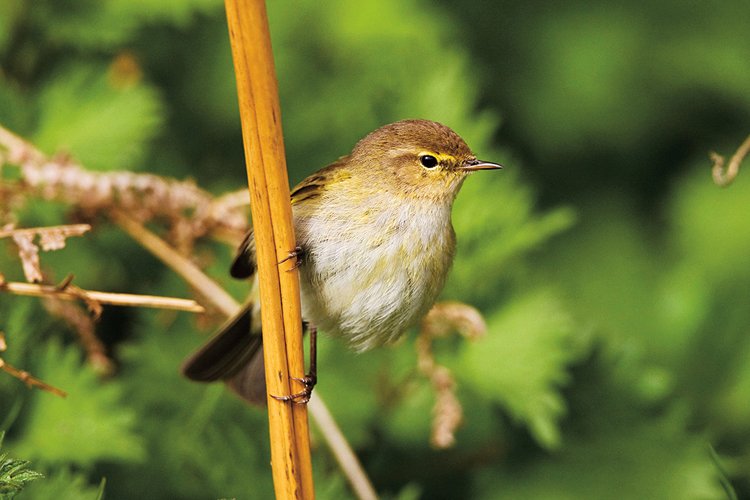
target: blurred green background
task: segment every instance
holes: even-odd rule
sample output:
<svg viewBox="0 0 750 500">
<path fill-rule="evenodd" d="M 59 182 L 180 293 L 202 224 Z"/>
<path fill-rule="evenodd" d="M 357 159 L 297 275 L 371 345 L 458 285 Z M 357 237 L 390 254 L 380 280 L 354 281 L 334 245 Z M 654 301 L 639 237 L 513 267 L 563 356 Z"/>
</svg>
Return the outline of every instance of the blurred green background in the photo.
<svg viewBox="0 0 750 500">
<path fill-rule="evenodd" d="M 472 178 L 459 195 L 453 215 L 460 248 L 444 297 L 476 305 L 487 317 L 488 336 L 475 342 L 447 338 L 436 343 L 437 360 L 454 371 L 465 416 L 454 448 L 434 451 L 428 443 L 435 394 L 416 370 L 413 336 L 393 347 L 355 356 L 334 340 L 322 339 L 320 395 L 324 396 L 381 494 L 386 498 L 567 499 L 696 499 L 750 497 L 750 216 L 750 171 L 725 190 L 711 183 L 709 149 L 731 154 L 750 131 L 750 2 L 736 0 L 572 1 L 427 2 L 414 0 L 268 2 L 292 183 L 345 153 L 362 135 L 385 123 L 415 116 L 441 121 L 463 135 L 480 157 L 504 163 L 504 172 Z M 179 363 L 211 328 L 186 314 L 107 308 L 97 330 L 119 366 L 116 376 L 102 381 L 86 363 L 71 331 L 47 315 L 37 300 L 1 294 L 0 325 L 9 345 L 2 358 L 71 393 L 64 401 L 0 373 L 0 430 L 7 430 L 3 451 L 45 474 L 18 494 L 29 499 L 94 498 L 104 476 L 106 499 L 271 498 L 265 412 L 249 409 L 220 387 L 192 385 L 178 376 Z M 106 1 L 2 0 L 0 4 L 0 123 L 50 154 L 64 150 L 91 170 L 125 169 L 194 180 L 216 195 L 246 185 L 233 74 L 222 3 L 215 0 L 110 0 Z M 191 293 L 179 279 L 105 220 L 91 233 L 41 260 L 58 279 L 72 271 L 80 287 L 114 291 L 185 296 Z M 314 468 L 319 499 L 352 497 L 325 446 L 315 437 Z M 56 224 L 70 220 L 68 206 L 30 199 L 15 212 L 22 226 Z M 232 250 L 207 243 L 196 249 L 211 274 L 241 299 L 246 287 L 225 277 Z M 22 277 L 12 244 L 3 240 L 0 271 L 10 279 Z"/>
</svg>

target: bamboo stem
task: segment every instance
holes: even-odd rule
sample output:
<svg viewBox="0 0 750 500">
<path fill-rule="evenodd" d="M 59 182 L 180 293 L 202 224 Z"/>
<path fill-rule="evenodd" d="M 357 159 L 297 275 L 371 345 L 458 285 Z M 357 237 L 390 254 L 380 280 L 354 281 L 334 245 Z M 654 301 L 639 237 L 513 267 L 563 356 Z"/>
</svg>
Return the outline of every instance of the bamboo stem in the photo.
<svg viewBox="0 0 750 500">
<path fill-rule="evenodd" d="M 268 392 L 268 408 L 272 466 L 276 498 L 313 499 L 314 495 L 306 406 L 276 400 L 269 395 L 287 395 L 298 392 L 289 377 L 303 378 L 304 371 L 298 273 L 289 269 L 294 263 L 278 265 L 297 244 L 293 232 L 289 189 L 280 117 L 280 109 L 267 15 L 264 0 L 226 0 L 225 4 L 236 78 L 257 255 L 266 376 Z"/>
</svg>

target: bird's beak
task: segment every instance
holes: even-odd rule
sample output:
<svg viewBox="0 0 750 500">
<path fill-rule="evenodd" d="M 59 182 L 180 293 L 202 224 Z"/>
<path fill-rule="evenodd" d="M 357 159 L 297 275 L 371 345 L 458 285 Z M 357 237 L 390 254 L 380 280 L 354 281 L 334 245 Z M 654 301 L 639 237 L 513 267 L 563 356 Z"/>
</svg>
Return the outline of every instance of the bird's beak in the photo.
<svg viewBox="0 0 750 500">
<path fill-rule="evenodd" d="M 462 167 L 459 168 L 462 170 L 471 172 L 481 170 L 494 170 L 504 168 L 500 165 L 495 163 L 478 160 L 474 159 L 475 160 L 467 160 Z"/>
</svg>

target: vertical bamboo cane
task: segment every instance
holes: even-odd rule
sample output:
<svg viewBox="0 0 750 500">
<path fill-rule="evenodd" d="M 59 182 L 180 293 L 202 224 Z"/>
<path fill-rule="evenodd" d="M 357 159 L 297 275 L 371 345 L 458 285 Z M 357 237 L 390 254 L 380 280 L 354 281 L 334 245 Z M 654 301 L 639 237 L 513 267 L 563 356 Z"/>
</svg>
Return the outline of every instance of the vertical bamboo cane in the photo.
<svg viewBox="0 0 750 500">
<path fill-rule="evenodd" d="M 278 94 L 266 9 L 264 0 L 225 0 L 236 77 L 256 246 L 261 301 L 267 388 L 270 395 L 287 395 L 299 390 L 289 377 L 302 377 L 304 373 L 298 274 L 287 270 L 294 265 L 293 260 L 283 265 L 278 265 L 296 245 L 292 224 L 289 188 L 283 143 Z M 268 407 L 271 449 L 271 459 L 276 499 L 314 499 L 307 419 L 307 406 L 281 401 L 268 397 Z"/>
</svg>

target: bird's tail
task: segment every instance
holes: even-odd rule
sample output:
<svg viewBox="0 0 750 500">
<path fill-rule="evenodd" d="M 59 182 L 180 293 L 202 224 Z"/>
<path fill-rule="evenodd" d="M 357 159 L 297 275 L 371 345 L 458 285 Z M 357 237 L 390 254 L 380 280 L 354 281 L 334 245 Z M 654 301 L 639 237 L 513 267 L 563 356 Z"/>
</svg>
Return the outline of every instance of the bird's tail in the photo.
<svg viewBox="0 0 750 500">
<path fill-rule="evenodd" d="M 252 404 L 266 405 L 266 393 L 262 341 L 259 327 L 253 328 L 252 304 L 247 304 L 234 316 L 218 329 L 217 333 L 183 363 L 181 373 L 191 380 L 201 382 L 225 381 L 229 387 L 241 397 Z"/>
</svg>

